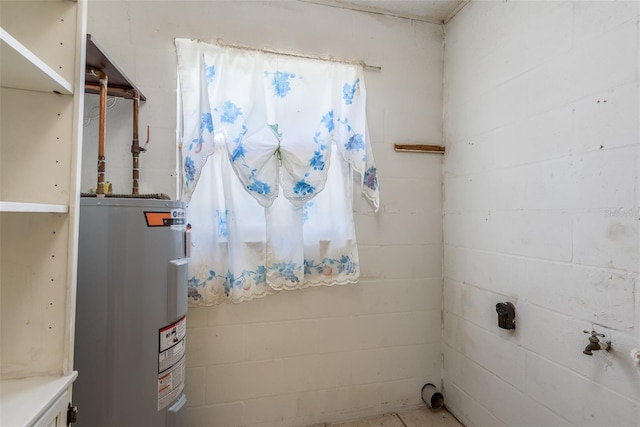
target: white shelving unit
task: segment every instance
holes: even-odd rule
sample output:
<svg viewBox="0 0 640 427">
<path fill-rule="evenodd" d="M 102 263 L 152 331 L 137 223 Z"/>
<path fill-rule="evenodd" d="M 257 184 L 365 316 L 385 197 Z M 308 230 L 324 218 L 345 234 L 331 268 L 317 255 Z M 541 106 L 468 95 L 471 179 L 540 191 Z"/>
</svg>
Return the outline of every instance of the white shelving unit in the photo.
<svg viewBox="0 0 640 427">
<path fill-rule="evenodd" d="M 0 28 L 0 39 L 2 43 L 0 47 L 3 57 L 1 71 L 2 86 L 19 89 L 40 91 L 41 92 L 57 92 L 70 95 L 73 94 L 73 84 L 63 78 L 43 61 L 2 28 Z"/>
<path fill-rule="evenodd" d="M 0 212 L 18 212 L 27 213 L 31 212 L 52 213 L 69 213 L 69 205 L 36 203 L 28 203 L 20 202 L 0 201 Z"/>
<path fill-rule="evenodd" d="M 71 401 L 71 387 L 77 375 L 72 368 L 75 303 L 80 165 L 86 31 L 86 0 L 0 1 L 0 170 L 0 426 L 67 426 L 67 407 Z"/>
</svg>

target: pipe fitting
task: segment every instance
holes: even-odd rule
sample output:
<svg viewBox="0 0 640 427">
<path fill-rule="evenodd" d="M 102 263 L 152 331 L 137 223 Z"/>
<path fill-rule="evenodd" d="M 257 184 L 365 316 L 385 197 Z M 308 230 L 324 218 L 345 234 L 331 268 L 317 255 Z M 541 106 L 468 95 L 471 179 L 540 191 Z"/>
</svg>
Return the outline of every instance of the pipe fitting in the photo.
<svg viewBox="0 0 640 427">
<path fill-rule="evenodd" d="M 421 396 L 424 403 L 431 409 L 441 409 L 444 405 L 444 397 L 437 389 L 434 384 L 428 383 L 423 386 L 421 392 Z"/>
</svg>

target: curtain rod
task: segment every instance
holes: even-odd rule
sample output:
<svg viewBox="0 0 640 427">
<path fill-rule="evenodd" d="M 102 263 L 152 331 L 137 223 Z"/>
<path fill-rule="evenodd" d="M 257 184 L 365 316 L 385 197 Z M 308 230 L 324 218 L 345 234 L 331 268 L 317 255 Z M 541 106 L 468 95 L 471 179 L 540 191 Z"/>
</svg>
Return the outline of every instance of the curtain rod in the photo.
<svg viewBox="0 0 640 427">
<path fill-rule="evenodd" d="M 381 71 L 383 67 L 366 64 L 363 60 L 356 60 L 352 61 L 342 60 L 331 57 L 316 56 L 287 52 L 278 51 L 269 49 L 238 45 L 227 43 L 223 39 L 218 39 L 215 43 L 222 47 L 228 47 L 243 50 L 253 51 L 285 56 L 307 59 L 318 60 L 354 65 L 360 65 L 366 70 L 377 71 Z"/>
</svg>

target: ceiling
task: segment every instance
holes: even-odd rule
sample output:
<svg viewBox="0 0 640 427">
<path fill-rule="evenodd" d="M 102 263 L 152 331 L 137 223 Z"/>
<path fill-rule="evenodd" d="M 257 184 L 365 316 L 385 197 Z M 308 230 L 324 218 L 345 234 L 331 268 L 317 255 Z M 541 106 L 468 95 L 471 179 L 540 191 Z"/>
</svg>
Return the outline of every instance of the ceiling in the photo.
<svg viewBox="0 0 640 427">
<path fill-rule="evenodd" d="M 322 4 L 330 6 L 383 14 L 435 23 L 446 23 L 465 5 L 470 1 L 468 0 L 301 0 L 308 2 Z"/>
</svg>

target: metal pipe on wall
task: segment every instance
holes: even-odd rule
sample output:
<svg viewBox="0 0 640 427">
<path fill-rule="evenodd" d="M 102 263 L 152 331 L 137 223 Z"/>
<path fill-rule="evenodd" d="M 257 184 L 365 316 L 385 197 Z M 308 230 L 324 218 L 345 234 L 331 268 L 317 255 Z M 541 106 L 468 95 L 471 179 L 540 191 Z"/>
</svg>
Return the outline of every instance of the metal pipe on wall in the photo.
<svg viewBox="0 0 640 427">
<path fill-rule="evenodd" d="M 99 197 L 104 197 L 105 191 L 105 163 L 106 141 L 106 105 L 107 97 L 108 79 L 106 74 L 102 70 L 96 69 L 90 69 L 89 72 L 99 78 L 100 91 L 99 110 L 98 150 L 97 181 L 96 195 Z"/>
<path fill-rule="evenodd" d="M 133 133 L 131 150 L 132 156 L 132 194 L 135 195 L 139 194 L 139 158 L 140 152 L 145 151 L 145 149 L 139 145 L 139 134 L 138 130 L 139 124 L 139 106 L 140 96 L 138 90 L 132 90 L 133 98 Z"/>
</svg>

